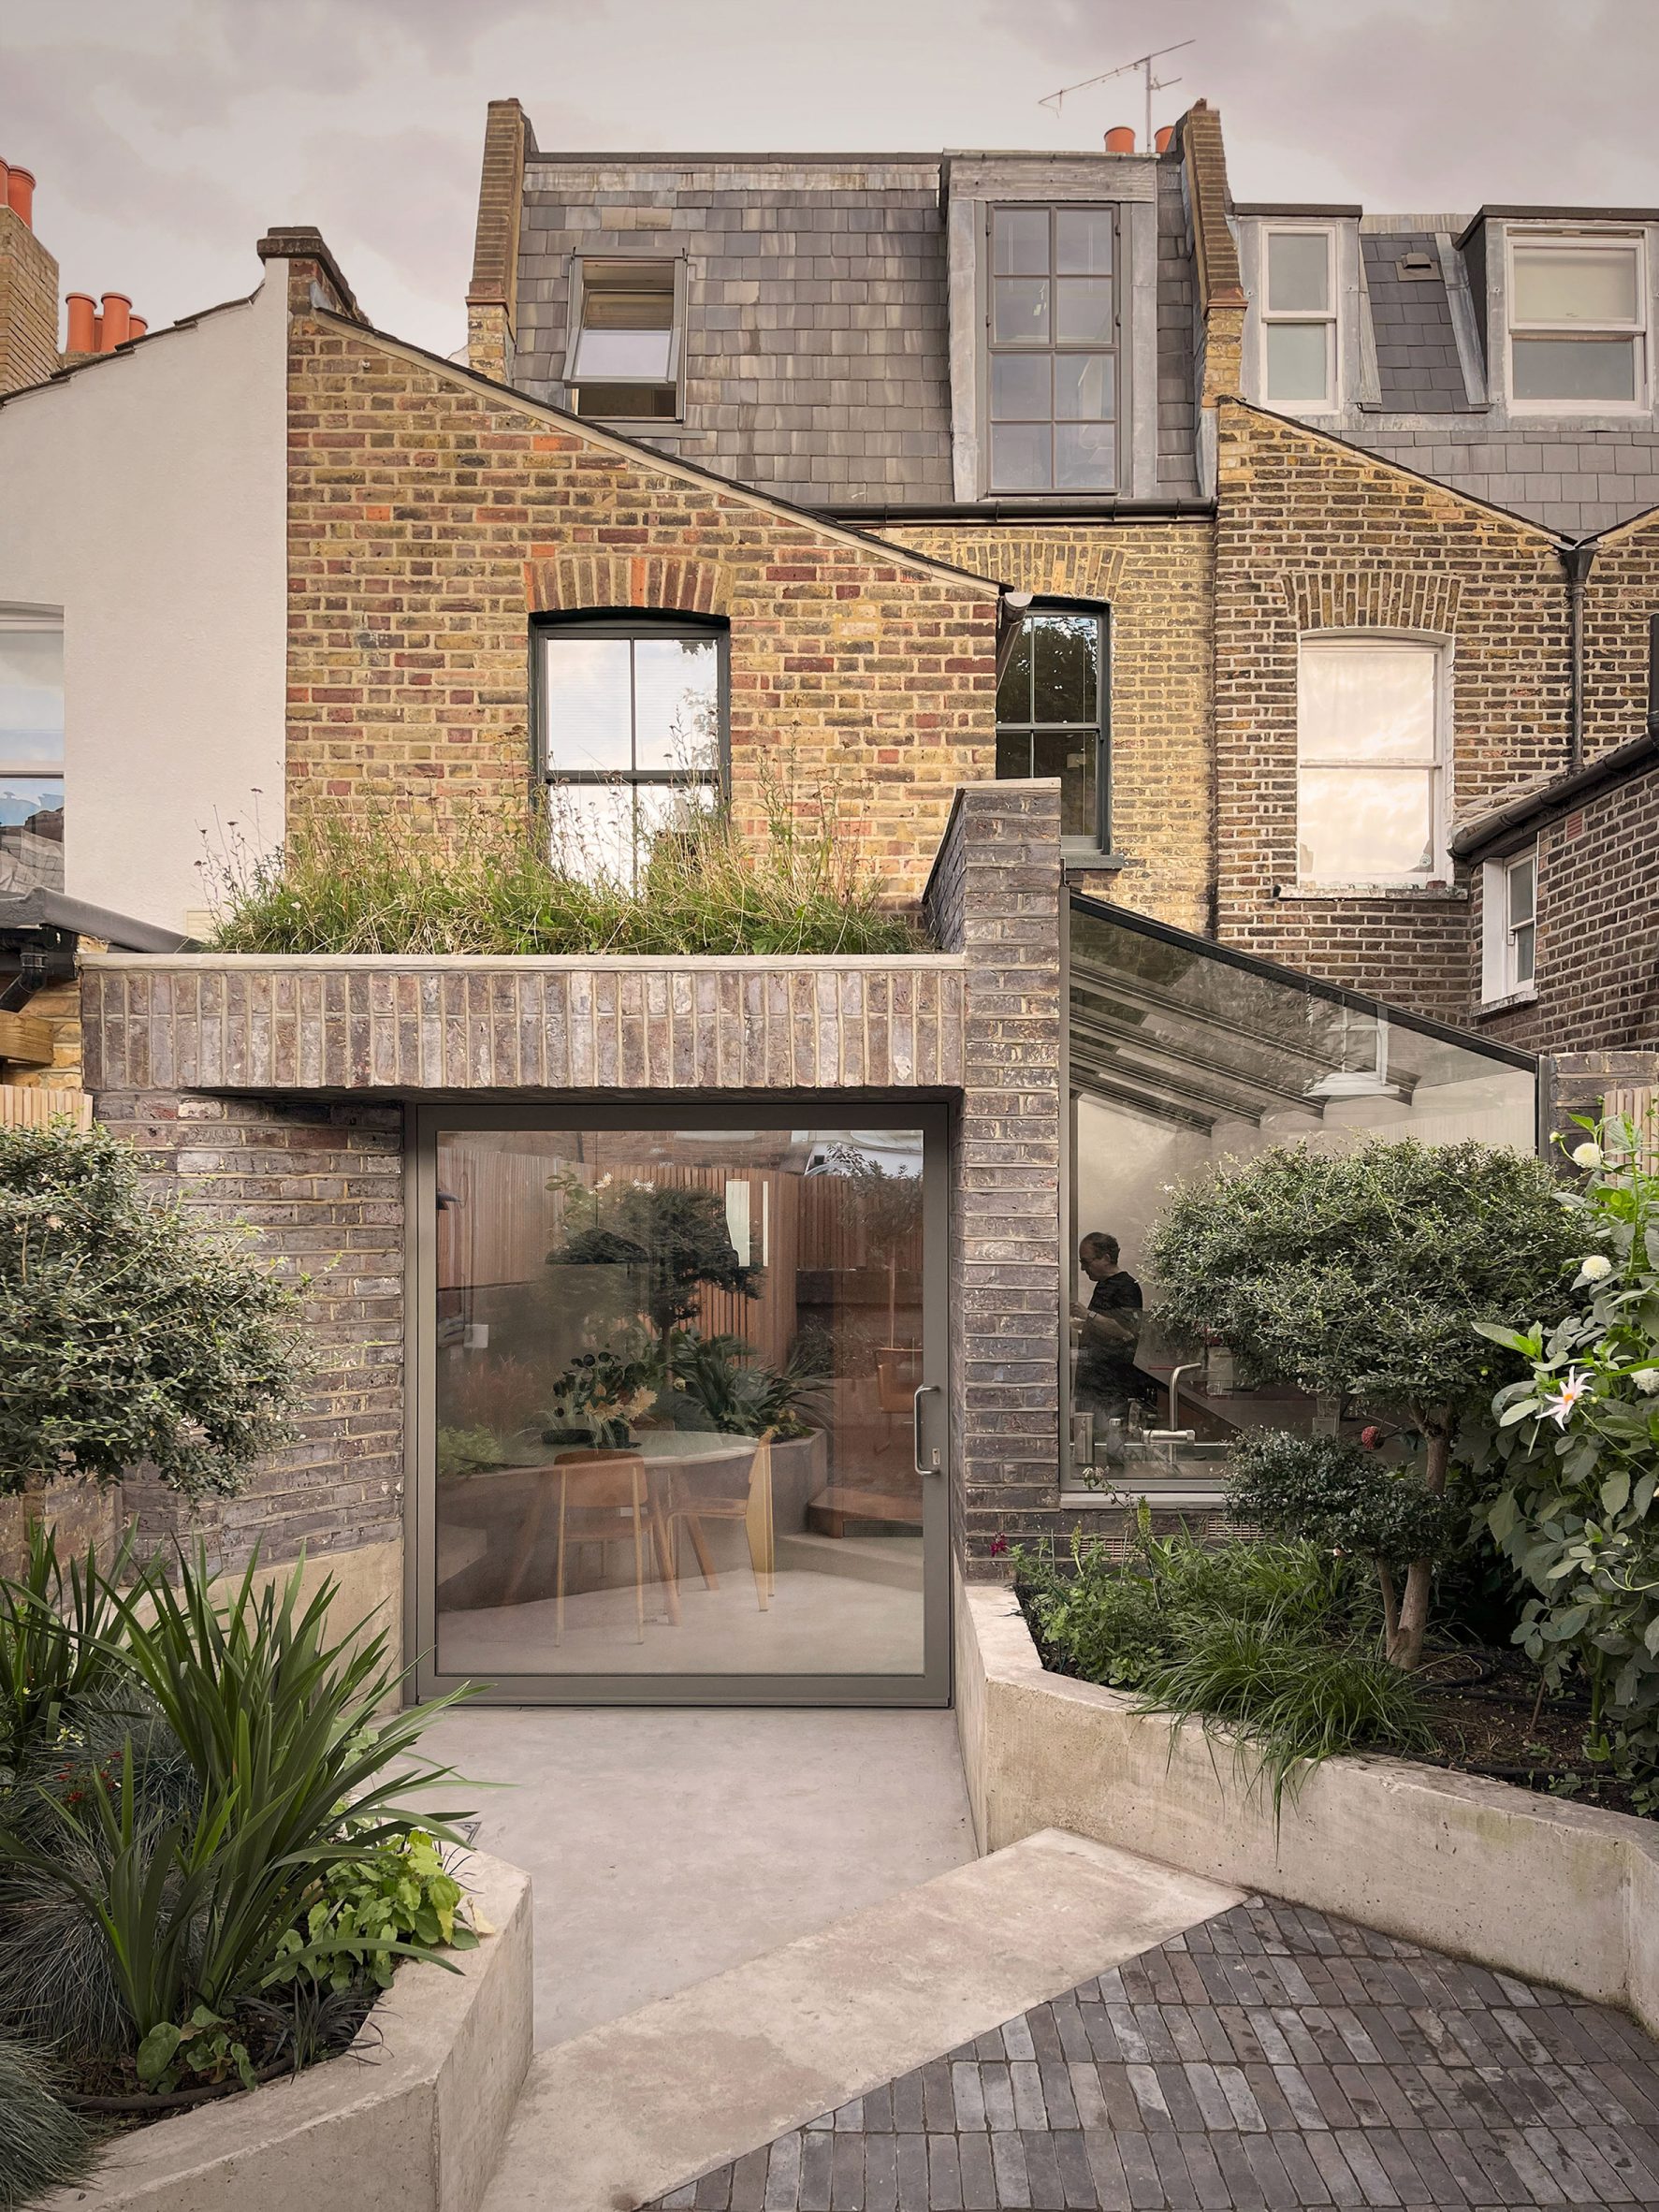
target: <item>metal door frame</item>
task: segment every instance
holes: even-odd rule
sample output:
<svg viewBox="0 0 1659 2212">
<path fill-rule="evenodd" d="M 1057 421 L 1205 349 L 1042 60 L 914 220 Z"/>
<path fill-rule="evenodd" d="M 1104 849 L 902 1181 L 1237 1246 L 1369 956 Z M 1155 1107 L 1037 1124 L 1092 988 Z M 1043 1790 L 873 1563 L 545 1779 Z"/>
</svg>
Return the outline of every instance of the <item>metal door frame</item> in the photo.
<svg viewBox="0 0 1659 2212">
<path fill-rule="evenodd" d="M 481 1701 L 508 1706 L 767 1707 L 947 1707 L 952 1703 L 951 1377 L 948 1324 L 949 1147 L 946 1106 L 911 1098 L 841 1099 L 826 1093 L 784 1103 L 689 1092 L 673 1103 L 488 1105 L 466 1099 L 413 1107 L 405 1156 L 407 1351 L 405 1366 L 405 1597 L 406 1648 L 415 1694 L 425 1698 L 456 1687 L 467 1678 L 439 1673 L 436 1664 L 436 1470 L 437 1142 L 439 1130 L 513 1128 L 544 1130 L 774 1128 L 837 1125 L 920 1128 L 923 1135 L 923 1381 L 929 1388 L 924 1457 L 938 1459 L 924 1479 L 924 1666 L 918 1675 L 529 1674 L 498 1678 Z"/>
</svg>

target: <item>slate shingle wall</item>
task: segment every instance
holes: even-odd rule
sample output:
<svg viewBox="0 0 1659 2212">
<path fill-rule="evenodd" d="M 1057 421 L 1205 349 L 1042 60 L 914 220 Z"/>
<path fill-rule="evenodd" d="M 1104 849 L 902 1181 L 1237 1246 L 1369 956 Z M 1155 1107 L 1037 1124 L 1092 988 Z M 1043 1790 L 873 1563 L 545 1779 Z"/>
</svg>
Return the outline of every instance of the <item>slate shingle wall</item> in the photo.
<svg viewBox="0 0 1659 2212">
<path fill-rule="evenodd" d="M 1465 408 L 1466 394 L 1434 236 L 1423 233 L 1363 234 L 1361 240 L 1376 350 L 1381 402 L 1384 411 L 1444 415 Z M 1406 255 L 1426 255 L 1435 263 L 1434 274 L 1425 279 L 1402 277 L 1399 264 Z"/>
</svg>

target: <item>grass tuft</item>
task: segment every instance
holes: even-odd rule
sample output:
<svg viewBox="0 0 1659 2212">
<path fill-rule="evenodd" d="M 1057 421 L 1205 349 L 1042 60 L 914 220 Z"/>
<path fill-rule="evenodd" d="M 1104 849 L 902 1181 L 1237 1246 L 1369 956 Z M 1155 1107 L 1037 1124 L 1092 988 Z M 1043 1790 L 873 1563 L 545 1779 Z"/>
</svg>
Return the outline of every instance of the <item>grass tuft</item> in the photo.
<svg viewBox="0 0 1659 2212">
<path fill-rule="evenodd" d="M 58 2100 L 57 2076 L 48 2055 L 31 2045 L 0 2036 L 0 2212 L 16 2212 L 48 2190 L 79 2180 L 91 2163 L 91 2134 L 79 2116 Z"/>
</svg>

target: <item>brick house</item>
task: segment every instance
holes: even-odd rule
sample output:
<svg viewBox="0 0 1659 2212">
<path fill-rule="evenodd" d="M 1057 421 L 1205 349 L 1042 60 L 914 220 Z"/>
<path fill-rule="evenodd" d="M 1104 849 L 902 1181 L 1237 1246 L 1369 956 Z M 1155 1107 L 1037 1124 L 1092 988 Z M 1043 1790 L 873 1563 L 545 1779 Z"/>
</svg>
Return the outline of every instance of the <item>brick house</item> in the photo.
<svg viewBox="0 0 1659 2212">
<path fill-rule="evenodd" d="M 939 1700 L 950 1694 L 950 1565 L 988 1573 L 1011 1539 L 1050 1543 L 1103 1510 L 1102 1469 L 1172 1510 L 1212 1514 L 1228 1438 L 1256 1414 L 1218 1365 L 1197 1384 L 1152 1332 L 1105 1377 L 1082 1356 L 1080 1236 L 1110 1242 L 1127 1298 L 1166 1182 L 1282 1138 L 1535 1141 L 1542 1035 L 1469 1032 L 1471 898 L 1411 837 L 1620 738 L 1645 586 L 1637 545 L 1597 571 L 1575 618 L 1562 529 L 1420 468 L 1403 418 L 1274 405 L 1249 216 L 1230 207 L 1218 117 L 1201 103 L 1155 151 L 1084 155 L 549 157 L 512 101 L 490 109 L 464 364 L 372 329 L 316 232 L 273 230 L 253 298 L 64 369 L 0 403 L 0 618 L 61 645 L 65 894 L 174 936 L 201 935 L 200 844 L 231 824 L 256 850 L 309 813 L 407 809 L 435 836 L 548 785 L 625 867 L 663 792 L 722 789 L 750 824 L 780 775 L 830 787 L 840 826 L 927 922 L 934 950 L 905 958 L 725 961 L 313 959 L 117 948 L 82 960 L 85 1085 L 193 1208 L 253 1220 L 306 1291 L 320 1358 L 297 1440 L 204 1529 L 224 1561 L 321 1556 L 362 1595 L 400 1599 L 428 1681 L 482 1674 L 517 1698 Z M 1397 880 L 1330 881 L 1317 864 L 1348 803 L 1306 780 L 1371 765 L 1302 756 L 1307 665 L 1354 644 L 1383 661 L 1321 663 L 1325 699 L 1430 704 L 1431 759 L 1385 759 L 1406 796 L 1373 808 Z M 801 1417 L 770 1441 L 679 1418 L 731 1399 L 729 1338 L 818 1376 Z M 596 1474 L 565 1461 L 591 1354 L 616 1355 L 618 1401 L 650 1391 L 630 1444 Z M 1304 307 L 1331 378 L 1370 357 L 1341 317 Z M 1396 400 L 1448 390 L 1408 345 Z M 86 473 L 61 525 L 40 495 L 71 464 Z M 128 1495 L 147 1527 L 172 1520 L 140 1478 Z M 189 610 L 192 653 L 154 650 Z"/>
</svg>

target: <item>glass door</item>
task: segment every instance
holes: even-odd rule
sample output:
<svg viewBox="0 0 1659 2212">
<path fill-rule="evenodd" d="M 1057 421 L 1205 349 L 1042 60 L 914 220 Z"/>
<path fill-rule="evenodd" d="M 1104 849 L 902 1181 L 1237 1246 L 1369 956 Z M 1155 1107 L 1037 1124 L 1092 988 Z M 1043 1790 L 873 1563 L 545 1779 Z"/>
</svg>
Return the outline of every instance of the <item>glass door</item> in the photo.
<svg viewBox="0 0 1659 2212">
<path fill-rule="evenodd" d="M 947 1410 L 941 1270 L 946 1201 L 940 1110 L 907 1103 L 890 1114 L 864 1106 L 858 1126 L 802 1126 L 747 1108 L 744 1127 L 689 1112 L 424 1109 L 415 1168 L 417 1336 L 413 1365 L 413 1612 L 423 1690 L 472 1680 L 502 1703 L 946 1703 L 949 1694 Z"/>
</svg>

